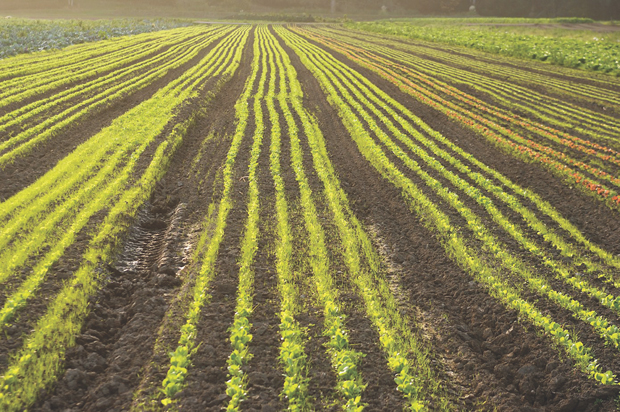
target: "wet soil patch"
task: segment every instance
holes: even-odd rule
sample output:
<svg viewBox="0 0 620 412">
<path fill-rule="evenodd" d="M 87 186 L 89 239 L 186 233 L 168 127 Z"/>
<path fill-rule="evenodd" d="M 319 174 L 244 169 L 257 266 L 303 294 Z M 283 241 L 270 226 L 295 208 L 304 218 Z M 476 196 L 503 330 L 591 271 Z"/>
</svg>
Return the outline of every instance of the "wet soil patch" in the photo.
<svg viewBox="0 0 620 412">
<path fill-rule="evenodd" d="M 149 354 L 144 348 L 151 346 L 157 335 L 156 330 L 166 310 L 168 301 L 181 282 L 177 274 L 187 258 L 177 253 L 183 243 L 182 226 L 184 206 L 169 198 L 165 190 L 155 194 L 153 205 L 147 205 L 138 217 L 138 224 L 132 228 L 116 266 L 108 266 L 106 270 L 109 276 L 104 286 L 90 302 L 90 311 L 75 345 L 66 352 L 66 372 L 51 391 L 36 404 L 40 410 L 63 410 L 67 408 L 108 411 L 121 410 L 131 401 L 133 389 L 139 381 L 139 373 Z"/>
<path fill-rule="evenodd" d="M 426 319 L 435 321 L 436 337 L 429 341 L 438 360 L 435 364 L 439 376 L 449 376 L 463 388 L 461 399 L 466 409 L 490 409 L 497 407 L 503 410 L 582 410 L 595 407 L 596 399 L 606 400 L 601 410 L 612 407 L 615 394 L 589 380 L 575 369 L 573 363 L 559 357 L 557 350 L 552 348 L 548 339 L 538 336 L 527 323 L 520 323 L 515 312 L 507 310 L 457 266 L 446 257 L 442 247 L 432 233 L 427 230 L 409 210 L 397 189 L 382 179 L 360 154 L 332 108 L 328 104 L 318 83 L 304 67 L 296 56 L 287 48 L 304 87 L 309 104 L 319 104 L 321 109 L 318 116 L 322 130 L 331 130 L 327 142 L 328 150 L 355 212 L 367 224 L 377 228 L 379 235 L 392 251 L 396 251 L 394 258 L 404 269 L 401 279 L 402 289 L 409 298 L 410 304 L 426 315 Z M 436 118 L 434 126 L 445 134 L 448 128 L 459 129 L 421 107 L 426 113 L 426 122 L 432 117 Z M 386 87 L 387 91 L 401 102 L 408 100 L 403 96 Z M 378 78 L 360 70 L 376 84 L 384 85 Z"/>
</svg>

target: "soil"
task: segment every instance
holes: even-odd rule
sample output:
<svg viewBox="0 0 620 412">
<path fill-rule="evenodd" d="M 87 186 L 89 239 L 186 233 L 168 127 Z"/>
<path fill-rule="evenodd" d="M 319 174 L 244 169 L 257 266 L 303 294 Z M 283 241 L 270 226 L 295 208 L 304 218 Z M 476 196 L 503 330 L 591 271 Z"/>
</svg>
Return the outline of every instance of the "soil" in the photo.
<svg viewBox="0 0 620 412">
<path fill-rule="evenodd" d="M 277 39 L 291 59 L 304 91 L 304 106 L 314 114 L 325 136 L 328 152 L 354 214 L 363 222 L 381 255 L 401 312 L 410 317 L 414 332 L 429 350 L 435 375 L 445 383 L 443 389 L 457 410 L 548 411 L 613 411 L 620 387 L 602 386 L 589 379 L 546 338 L 495 299 L 466 272 L 448 257 L 436 236 L 411 211 L 399 192 L 365 160 L 316 80 L 282 39 Z M 188 131 L 167 172 L 129 230 L 113 264 L 106 267 L 107 280 L 90 302 L 90 312 L 73 346 L 66 351 L 65 370 L 56 383 L 42 392 L 32 411 L 110 411 L 141 410 L 156 404 L 169 360 L 168 353 L 175 349 L 199 265 L 191 257 L 204 252 L 197 247 L 201 233 L 214 230 L 207 217 L 221 199 L 221 174 L 236 126 L 235 105 L 252 70 L 254 33 L 247 42 L 239 68 Z M 214 268 L 216 275 L 206 291 L 209 297 L 201 312 L 196 340 L 200 344 L 192 357 L 184 389 L 173 397 L 181 411 L 217 411 L 226 405 L 227 358 L 230 353 L 229 329 L 235 314 L 241 241 L 247 217 L 248 167 L 255 123 L 250 119 L 233 169 L 232 207 Z M 553 205 L 589 239 L 615 254 L 620 254 L 620 215 L 559 181 L 544 168 L 514 159 L 470 131 L 407 95 L 387 81 L 336 53 L 332 53 L 441 133 L 454 139 L 461 147 L 518 184 L 532 190 Z M 286 400 L 279 397 L 284 380 L 279 358 L 279 300 L 274 247 L 277 237 L 274 187 L 269 168 L 270 121 L 263 106 L 266 130 L 259 159 L 257 180 L 261 196 L 259 245 L 253 265 L 254 285 L 250 351 L 255 356 L 243 367 L 248 376 L 248 394 L 240 409 L 250 411 L 286 410 Z M 338 410 L 336 383 L 322 332 L 323 315 L 311 287 L 307 243 L 295 171 L 290 164 L 290 140 L 284 134 L 280 156 L 294 238 L 294 266 L 303 301 L 298 321 L 307 333 L 309 392 L 313 404 L 319 410 Z M 364 305 L 347 274 L 336 229 L 325 222 L 332 274 L 346 318 L 351 346 L 366 354 L 359 367 L 367 387 L 362 399 L 371 411 L 399 411 L 405 406 L 379 343 L 379 337 L 363 310 Z M 39 178 L 79 144 L 197 62 L 202 55 L 153 84 L 71 128 L 0 171 L 0 200 L 10 197 Z M 11 354 L 18 348 L 58 286 L 76 269 L 89 238 L 85 233 L 57 264 L 30 314 L 24 314 L 7 336 L 0 338 L 0 367 L 5 367 Z M 590 330 L 542 298 L 524 292 L 544 312 L 576 332 L 592 348 L 603 366 L 620 370 L 615 350 L 606 346 Z M 330 214 L 320 195 L 324 187 L 315 172 L 306 137 L 300 133 L 305 169 L 321 221 L 328 222 Z M 201 106 L 210 89 L 211 81 L 196 99 L 177 114 L 180 120 Z M 614 316 L 583 296 L 575 296 L 608 317 Z M 512 251 L 519 252 L 510 239 L 496 234 Z M 104 216 L 94 216 L 86 231 L 95 227 Z M 155 145 L 141 159 L 142 169 L 147 164 Z M 466 205 L 483 214 L 472 200 Z M 564 285 L 552 284 L 560 290 L 571 293 Z M 280 119 L 281 130 L 287 130 L 285 119 Z M 401 168 L 415 182 L 414 173 Z"/>
</svg>

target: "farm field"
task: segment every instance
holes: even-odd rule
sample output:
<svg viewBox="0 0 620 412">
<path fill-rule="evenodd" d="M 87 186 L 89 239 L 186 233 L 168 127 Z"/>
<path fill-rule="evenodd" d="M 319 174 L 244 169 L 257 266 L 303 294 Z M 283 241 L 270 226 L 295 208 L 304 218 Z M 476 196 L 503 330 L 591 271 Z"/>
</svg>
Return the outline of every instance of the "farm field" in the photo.
<svg viewBox="0 0 620 412">
<path fill-rule="evenodd" d="M 54 50 L 64 48 L 71 45 L 108 39 L 116 37 L 168 29 L 191 25 L 187 21 L 164 19 L 135 19 L 93 20 L 89 21 L 79 20 L 38 20 L 5 18 L 0 21 L 0 59 L 23 53 L 28 53 L 46 50 Z"/>
<path fill-rule="evenodd" d="M 349 28 L 400 36 L 416 39 L 466 47 L 507 56 L 536 60 L 563 66 L 602 72 L 620 76 L 620 26 L 611 22 L 596 22 L 590 19 L 568 18 L 545 19 L 507 18 L 443 18 L 424 18 L 420 19 L 387 20 L 375 22 L 350 22 L 345 25 Z"/>
<path fill-rule="evenodd" d="M 342 26 L 209 24 L 184 27 L 84 44 L 55 52 L 26 54 L 0 60 L 0 399 L 0 411 L 235 410 L 404 410 L 609 411 L 618 408 L 620 361 L 620 79 L 613 76 L 498 56 L 460 47 L 350 29 Z"/>
</svg>

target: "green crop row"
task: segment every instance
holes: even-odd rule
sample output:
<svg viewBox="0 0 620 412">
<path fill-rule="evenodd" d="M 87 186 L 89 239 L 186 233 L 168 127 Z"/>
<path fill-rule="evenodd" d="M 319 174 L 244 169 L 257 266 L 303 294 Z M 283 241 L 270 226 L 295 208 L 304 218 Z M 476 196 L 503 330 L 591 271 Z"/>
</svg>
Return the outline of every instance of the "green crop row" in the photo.
<svg viewBox="0 0 620 412">
<path fill-rule="evenodd" d="M 347 32 L 336 30 L 320 29 L 315 31 L 322 34 L 329 39 L 336 39 L 341 42 L 371 51 L 375 54 L 374 58 L 381 56 L 387 58 L 391 65 L 407 65 L 401 69 L 418 76 L 423 75 L 434 84 L 442 82 L 461 85 L 477 90 L 492 98 L 499 105 L 518 113 L 526 113 L 560 129 L 571 129 L 593 140 L 607 140 L 610 144 L 614 144 L 615 136 L 620 124 L 616 118 L 595 112 L 586 108 L 545 95 L 517 84 L 510 83 L 503 79 L 499 81 L 487 75 L 475 73 L 466 69 L 430 59 L 420 59 L 405 51 L 410 48 L 405 45 L 386 40 L 376 43 L 377 40 L 360 39 Z M 568 139 L 575 143 L 603 151 L 609 155 L 611 152 L 590 142 L 567 135 Z M 450 93 L 458 93 L 458 89 L 450 88 Z M 522 117 L 511 114 L 513 118 L 519 119 Z"/>
<path fill-rule="evenodd" d="M 275 102 L 289 97 L 286 78 L 282 70 L 282 55 L 273 42 L 268 33 L 261 33 L 265 42 L 265 37 L 269 36 L 269 70 L 271 74 L 266 100 L 271 126 L 270 168 L 276 195 L 276 208 L 278 231 L 278 240 L 276 248 L 276 269 L 278 276 L 278 288 L 281 302 L 279 315 L 280 321 L 279 329 L 282 340 L 279 357 L 285 376 L 282 392 L 282 397 L 288 401 L 288 411 L 305 411 L 311 409 L 308 392 L 307 361 L 307 355 L 305 351 L 305 343 L 307 339 L 303 330 L 295 317 L 300 311 L 299 294 L 295 286 L 292 265 L 293 252 L 292 237 L 284 181 L 281 174 L 281 148 L 282 132 L 280 124 L 280 116 Z M 276 83 L 279 87 L 279 93 L 276 99 Z"/>
<path fill-rule="evenodd" d="M 149 49 L 142 57 L 146 57 L 153 54 L 151 57 L 132 64 L 133 59 L 124 59 L 117 70 L 75 86 L 67 88 L 46 98 L 39 99 L 6 114 L 0 118 L 0 132 L 17 125 L 24 129 L 26 125 L 26 121 L 39 115 L 49 108 L 53 108 L 68 101 L 73 98 L 80 97 L 84 100 L 94 93 L 101 92 L 98 96 L 103 97 L 107 93 L 101 93 L 102 88 L 110 94 L 109 88 L 124 77 L 130 75 L 133 81 L 137 81 L 139 76 L 135 76 L 141 71 L 149 68 L 149 66 L 160 65 L 180 51 L 184 51 L 199 41 L 203 36 L 192 37 L 188 38 L 179 36 L 173 43 L 169 44 L 167 50 L 160 53 L 156 50 Z M 218 31 L 204 32 L 203 35 L 213 35 Z M 140 46 L 141 51 L 145 46 Z"/>
<path fill-rule="evenodd" d="M 65 350 L 72 345 L 88 312 L 88 301 L 104 281 L 105 272 L 101 269 L 100 264 L 109 261 L 113 252 L 120 242 L 120 237 L 127 226 L 129 217 L 135 215 L 139 206 L 148 198 L 158 180 L 163 176 L 168 163 L 196 116 L 196 112 L 187 119 L 177 124 L 157 148 L 149 165 L 140 178 L 126 188 L 115 201 L 111 198 L 110 212 L 92 240 L 84 255 L 82 264 L 73 277 L 62 289 L 50 305 L 47 312 L 38 322 L 32 334 L 26 338 L 24 346 L 14 358 L 0 379 L 0 407 L 6 411 L 22 410 L 34 401 L 39 392 L 55 379 L 62 366 Z M 227 60 L 213 59 L 217 54 L 216 48 L 197 65 L 148 101 L 143 103 L 118 120 L 101 134 L 109 133 L 115 127 L 121 127 L 115 134 L 117 140 L 125 140 L 125 127 L 131 127 L 138 131 L 132 122 L 143 124 L 142 118 L 162 118 L 166 121 L 173 117 L 173 109 L 194 96 L 207 77 L 221 75 L 216 89 L 229 79 L 238 66 L 240 49 L 230 54 L 231 47 L 224 42 L 220 48 L 227 56 Z M 162 126 L 158 124 L 152 129 L 141 130 L 141 134 L 153 133 L 151 140 L 159 134 Z M 48 179 L 55 175 L 54 170 L 40 180 Z M 98 144 L 93 138 L 90 144 Z M 64 162 L 75 159 L 70 156 Z M 139 117 L 132 117 L 136 113 L 140 113 Z M 243 41 L 244 36 L 236 39 Z"/>
<path fill-rule="evenodd" d="M 159 42 L 169 37 L 171 32 L 155 32 L 117 38 L 99 42 L 73 46 L 60 51 L 22 55 L 0 60 L 0 80 L 3 84 L 13 84 L 11 78 L 20 83 L 19 78 L 35 74 L 42 76 L 53 76 L 60 72 L 82 67 L 85 61 L 101 58 L 108 54 L 117 52 L 136 43 L 146 45 Z"/>
<path fill-rule="evenodd" d="M 367 37 L 401 43 L 398 47 L 403 48 L 423 58 L 437 59 L 452 64 L 456 67 L 496 78 L 496 80 L 517 82 L 523 85 L 531 85 L 564 96 L 587 100 L 608 107 L 613 105 L 618 111 L 620 102 L 613 86 L 617 87 L 618 83 L 615 79 L 607 76 L 600 78 L 573 70 L 566 72 L 560 68 L 554 68 L 533 63 L 529 65 L 525 62 L 505 61 L 498 57 L 473 50 L 464 50 L 443 45 L 439 47 L 435 44 L 428 44 L 420 41 L 403 43 L 401 38 L 396 36 L 382 35 L 363 31 L 357 33 Z M 562 78 L 575 79 L 575 82 L 567 82 Z"/>
<path fill-rule="evenodd" d="M 124 36 L 169 29 L 181 26 L 187 26 L 190 22 L 171 19 L 124 19 L 102 20 L 97 19 L 89 20 L 54 20 L 14 19 L 0 20 L 0 58 L 22 53 L 28 53 L 52 49 L 59 49 L 74 44 L 97 41 L 120 36 Z"/>
<path fill-rule="evenodd" d="M 412 333 L 407 320 L 402 317 L 392 294 L 378 263 L 379 260 L 367 235 L 349 208 L 347 199 L 342 189 L 327 153 L 323 136 L 315 120 L 302 106 L 303 93 L 292 64 L 286 56 L 285 61 L 293 97 L 290 103 L 301 120 L 311 151 L 316 171 L 324 186 L 324 194 L 334 219 L 343 247 L 343 256 L 352 282 L 356 287 L 365 304 L 366 313 L 380 336 L 380 343 L 387 356 L 388 366 L 395 374 L 395 382 L 398 389 L 408 401 L 410 410 L 424 410 L 427 399 L 440 408 L 447 408 L 448 402 L 445 397 L 439 395 L 439 382 L 432 371 L 426 351 Z M 278 33 L 291 47 L 295 48 L 295 41 L 285 29 L 277 29 Z M 364 256 L 368 261 L 363 263 Z"/>
<path fill-rule="evenodd" d="M 198 55 L 203 48 L 225 35 L 227 30 L 205 38 L 202 42 L 187 49 L 180 47 L 172 51 L 181 53 L 163 65 L 155 67 L 143 74 L 126 80 L 94 96 L 47 119 L 43 122 L 22 132 L 0 144 L 0 150 L 5 151 L 0 157 L 0 166 L 11 162 L 17 157 L 26 154 L 39 144 L 53 137 L 60 131 L 87 115 L 149 85 L 156 80 L 166 75 L 169 71 L 182 65 Z"/>
<path fill-rule="evenodd" d="M 410 168 L 432 187 L 435 186 L 435 192 L 464 215 L 474 235 L 487 242 L 487 251 L 495 255 L 496 263 L 506 269 L 514 271 L 514 265 L 524 266 L 497 243 L 476 217 L 464 206 L 455 193 L 451 193 L 438 182 L 425 172 L 382 132 L 371 116 L 367 115 L 360 102 L 369 94 L 367 89 L 356 92 L 356 99 L 347 90 L 357 90 L 357 85 L 350 83 L 354 76 L 353 71 L 320 49 L 298 38 L 293 46 L 305 65 L 319 80 L 323 89 L 338 112 L 361 152 L 382 175 L 402 190 L 403 195 L 413 210 L 432 231 L 438 234 L 447 253 L 474 276 L 479 282 L 488 288 L 490 293 L 549 334 L 553 341 L 564 349 L 571 358 L 575 360 L 584 372 L 603 383 L 611 383 L 615 376 L 610 372 L 603 373 L 586 348 L 565 330 L 519 296 L 519 292 L 496 276 L 496 270 L 480 257 L 480 253 L 469 246 L 458 228 L 451 224 L 450 219 L 407 177 L 392 163 L 364 126 L 366 124 L 375 136 Z M 562 298 L 555 300 L 568 309 L 575 309 L 576 316 L 584 318 L 580 308 L 575 308 L 563 303 Z M 605 329 L 604 325 L 598 325 L 594 322 L 590 322 L 602 334 Z M 379 90 L 366 81 L 368 88 L 379 94 Z M 606 333 L 607 338 L 614 339 L 614 333 Z M 541 281 L 530 275 L 532 283 Z M 538 292 L 547 292 L 539 288 Z"/>
<path fill-rule="evenodd" d="M 580 232 L 565 219 L 550 205 L 542 201 L 530 191 L 516 185 L 494 170 L 485 165 L 463 150 L 451 141 L 429 127 L 414 116 L 410 116 L 410 112 L 405 107 L 394 101 L 393 105 L 400 115 L 394 114 L 393 118 L 408 134 L 427 147 L 437 156 L 447 162 L 504 203 L 520 215 L 530 227 L 540 234 L 556 248 L 562 252 L 563 256 L 572 257 L 580 255 L 575 246 L 569 244 L 551 230 L 514 196 L 523 197 L 527 200 L 533 202 L 545 216 L 550 218 L 563 229 L 567 231 L 571 236 L 608 265 L 620 269 L 620 260 L 587 240 Z M 579 266 L 583 262 L 590 271 L 603 271 L 603 275 L 607 275 L 608 280 L 616 284 L 609 273 L 605 273 L 604 269 L 590 259 L 580 256 L 575 266 Z M 402 121 L 401 114 L 432 138 L 429 140 Z M 457 158 L 471 164 L 483 174 L 474 172 Z M 514 192 L 515 196 L 508 194 L 498 184 L 493 184 L 491 180 L 497 180 L 500 185 Z M 449 152 L 440 148 L 435 142 L 448 147 Z M 375 103 L 383 106 L 384 101 L 373 99 Z M 451 152 L 458 158 L 452 157 Z M 373 98 L 373 93 L 368 97 Z M 404 144 L 409 144 L 406 140 Z"/>
<path fill-rule="evenodd" d="M 258 63 L 256 54 L 252 64 L 253 70 L 245 85 L 244 91 L 235 105 L 237 125 L 222 173 L 223 187 L 222 195 L 215 220 L 215 228 L 212 236 L 208 241 L 191 295 L 191 302 L 185 316 L 185 323 L 182 327 L 177 347 L 174 352 L 170 353 L 170 366 L 162 383 L 162 390 L 164 398 L 161 402 L 165 405 L 172 403 L 171 397 L 182 389 L 196 344 L 197 326 L 202 308 L 207 302 L 209 298 L 207 291 L 209 285 L 215 274 L 215 264 L 223 237 L 228 215 L 233 206 L 230 194 L 233 187 L 233 176 L 235 161 L 245 134 L 249 118 L 247 103 L 251 96 L 258 73 Z M 234 57 L 235 67 L 239 63 L 241 54 L 249 33 L 248 29 L 244 28 L 242 38 L 237 41 Z"/>
<path fill-rule="evenodd" d="M 584 107 L 579 107 L 574 104 L 536 92 L 523 86 L 503 80 L 499 81 L 491 77 L 469 71 L 443 63 L 439 63 L 428 59 L 412 59 L 409 54 L 380 46 L 375 49 L 396 60 L 405 62 L 411 67 L 430 75 L 436 76 L 446 82 L 452 82 L 473 88 L 490 96 L 499 104 L 507 106 L 516 111 L 525 112 L 544 121 L 560 127 L 569 125 L 582 134 L 591 135 L 605 139 L 609 137 L 618 126 L 618 121 L 614 117 L 595 112 Z M 368 43 L 363 44 L 368 47 Z"/>
<path fill-rule="evenodd" d="M 4 282 L 30 258 L 46 248 L 50 248 L 36 264 L 34 271 L 17 290 L 11 293 L 0 310 L 0 329 L 26 303 L 44 279 L 51 265 L 63 255 L 65 249 L 72 244 L 78 232 L 89 220 L 93 214 L 100 210 L 126 186 L 141 154 L 166 125 L 175 108 L 191 96 L 189 90 L 178 96 L 173 88 L 155 95 L 156 100 L 146 102 L 116 121 L 112 126 L 90 140 L 34 185 L 47 189 L 46 196 L 34 198 L 32 203 L 22 202 L 20 212 L 13 214 L 13 219 L 3 222 L 2 226 L 6 235 L 2 240 L 3 251 L 0 255 L 0 260 L 5 264 L 0 275 L 0 281 Z M 224 70 L 232 57 L 226 48 L 229 44 L 224 42 L 204 61 L 209 63 L 198 72 L 178 78 L 176 88 L 182 87 L 196 80 L 218 75 Z M 85 179 L 77 190 L 69 191 L 72 183 L 62 180 L 62 172 L 58 178 L 56 171 L 82 169 L 82 154 L 94 148 L 99 156 L 91 156 L 91 166 L 96 173 L 89 179 Z M 139 120 L 144 114 L 159 113 L 159 122 L 153 122 L 147 128 Z M 68 198 L 51 212 L 50 208 L 56 203 L 59 195 Z M 28 197 L 29 188 L 14 197 Z M 119 137 L 125 133 L 132 138 Z M 115 142 L 116 150 L 109 145 Z"/>
<path fill-rule="evenodd" d="M 394 22 L 378 22 L 368 23 L 346 23 L 347 28 L 390 34 L 413 39 L 418 39 L 467 47 L 493 53 L 527 59 L 533 59 L 569 67 L 577 67 L 595 71 L 599 71 L 620 76 L 620 47 L 612 41 L 597 39 L 590 41 L 513 33 L 499 27 L 464 26 L 455 25 L 421 26 L 413 24 Z"/>
<path fill-rule="evenodd" d="M 47 71 L 43 73 L 38 73 L 28 76 L 18 77 L 2 83 L 3 91 L 0 95 L 0 108 L 8 106 L 38 95 L 84 80 L 92 78 L 122 67 L 131 62 L 137 61 L 167 48 L 182 40 L 187 40 L 189 32 L 196 30 L 185 29 L 169 38 L 147 44 L 142 44 L 138 42 L 129 43 L 122 49 L 91 60 L 81 60 L 70 67 Z"/>
<path fill-rule="evenodd" d="M 610 173 L 596 168 L 585 162 L 574 159 L 563 153 L 523 137 L 511 130 L 482 116 L 469 111 L 443 99 L 435 94 L 418 86 L 405 77 L 397 73 L 384 65 L 373 64 L 346 51 L 342 52 L 361 65 L 374 71 L 423 103 L 436 109 L 465 126 L 475 131 L 503 149 L 520 158 L 530 161 L 537 161 L 548 167 L 551 171 L 588 193 L 612 207 L 618 207 L 620 203 L 620 195 L 616 190 L 600 182 L 602 181 L 615 186 L 620 186 L 620 180 Z M 328 46 L 340 50 L 334 45 Z"/>
<path fill-rule="evenodd" d="M 153 58 L 140 63 L 136 66 L 122 69 L 84 84 L 79 85 L 30 104 L 4 116 L 0 131 L 10 127 L 18 125 L 25 130 L 11 137 L 0 144 L 0 150 L 4 151 L 34 136 L 40 141 L 52 135 L 60 128 L 71 123 L 94 108 L 109 103 L 134 91 L 141 89 L 162 76 L 169 70 L 175 68 L 188 61 L 201 50 L 222 34 L 207 35 L 206 37 L 198 37 L 202 41 L 196 42 L 194 38 L 189 42 L 180 44 Z M 40 115 L 47 109 L 75 97 L 89 97 L 49 118 L 37 126 L 28 128 L 24 124 L 26 120 Z M 119 84 L 123 77 L 130 77 Z M 99 94 L 92 95 L 93 91 Z M 56 124 L 62 122 L 60 126 Z"/>
</svg>

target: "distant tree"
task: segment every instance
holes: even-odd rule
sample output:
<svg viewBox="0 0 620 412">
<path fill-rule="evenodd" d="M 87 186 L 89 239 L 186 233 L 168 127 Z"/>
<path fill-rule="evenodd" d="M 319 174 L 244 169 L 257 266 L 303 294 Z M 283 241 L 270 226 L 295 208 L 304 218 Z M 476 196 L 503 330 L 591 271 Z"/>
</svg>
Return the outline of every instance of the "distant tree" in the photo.
<svg viewBox="0 0 620 412">
<path fill-rule="evenodd" d="M 476 0 L 476 11 L 482 16 L 511 17 L 527 17 L 531 13 L 533 2 L 532 0 Z"/>
<path fill-rule="evenodd" d="M 537 17 L 587 17 L 601 20 L 612 19 L 616 19 L 620 18 L 620 0 L 539 0 L 535 2 L 533 9 L 533 15 Z"/>
<path fill-rule="evenodd" d="M 447 14 L 457 12 L 464 12 L 468 10 L 470 5 L 470 0 L 412 0 L 406 1 L 406 0 L 399 3 L 406 8 L 414 9 L 423 14 Z"/>
</svg>

